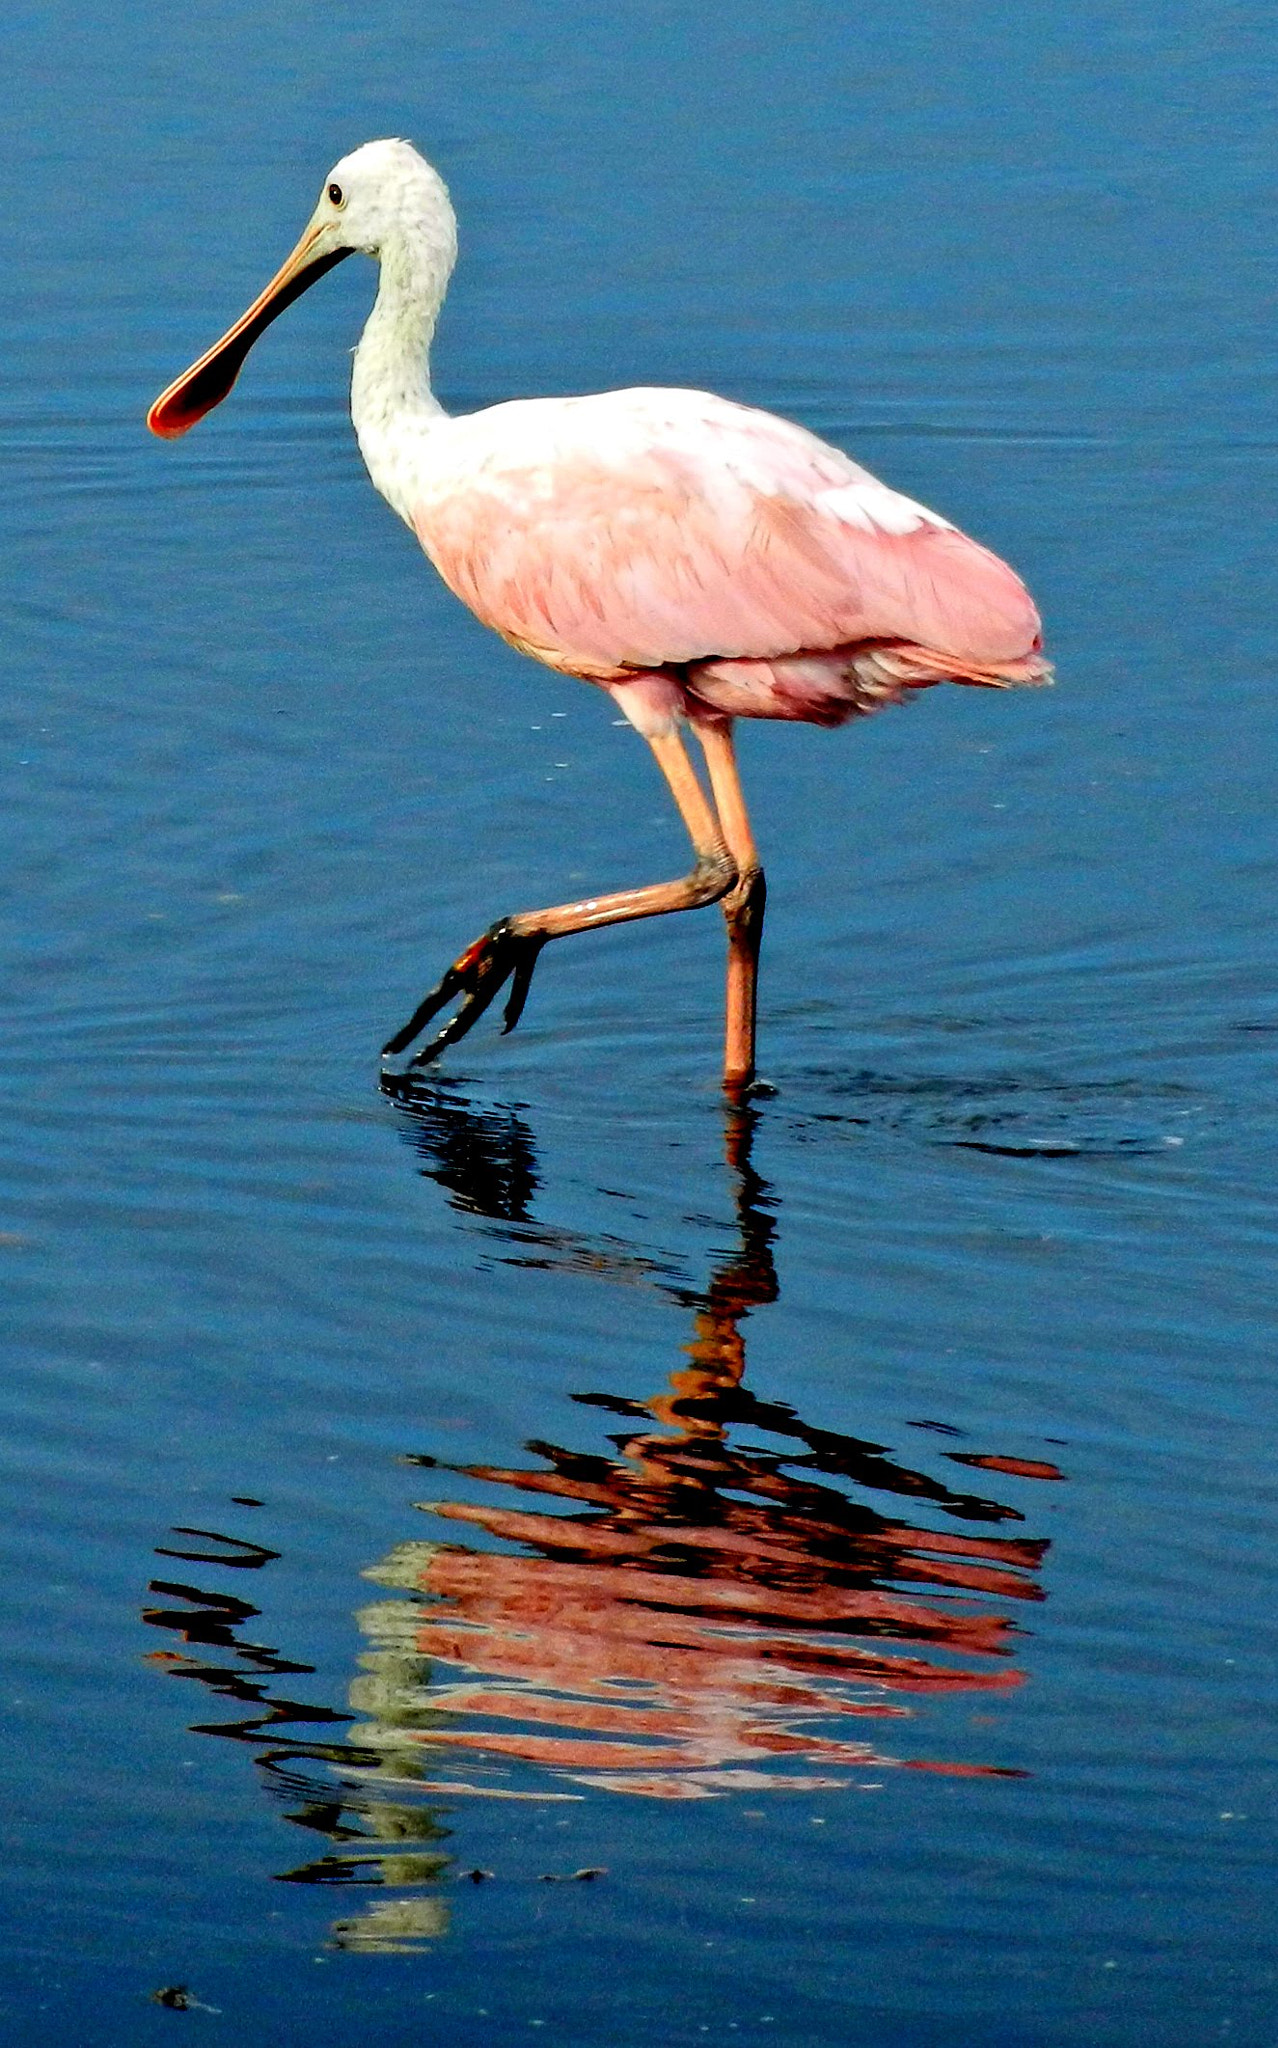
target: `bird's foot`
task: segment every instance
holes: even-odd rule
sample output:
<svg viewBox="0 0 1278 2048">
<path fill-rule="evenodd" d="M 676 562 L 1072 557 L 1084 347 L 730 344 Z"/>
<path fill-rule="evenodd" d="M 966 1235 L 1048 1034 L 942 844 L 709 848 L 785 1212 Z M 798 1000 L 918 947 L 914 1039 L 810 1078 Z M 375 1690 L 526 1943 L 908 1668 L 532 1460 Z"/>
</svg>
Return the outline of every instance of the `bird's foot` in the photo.
<svg viewBox="0 0 1278 2048">
<path fill-rule="evenodd" d="M 401 1055 L 436 1015 L 458 997 L 463 998 L 455 1014 L 409 1062 L 410 1070 L 430 1063 L 448 1047 L 465 1036 L 508 980 L 512 982 L 504 1011 L 503 1031 L 508 1034 L 520 1020 L 536 964 L 547 935 L 517 933 L 512 919 L 502 919 L 468 947 L 448 969 L 436 987 L 425 996 L 405 1025 L 383 1046 L 383 1060 Z"/>
</svg>

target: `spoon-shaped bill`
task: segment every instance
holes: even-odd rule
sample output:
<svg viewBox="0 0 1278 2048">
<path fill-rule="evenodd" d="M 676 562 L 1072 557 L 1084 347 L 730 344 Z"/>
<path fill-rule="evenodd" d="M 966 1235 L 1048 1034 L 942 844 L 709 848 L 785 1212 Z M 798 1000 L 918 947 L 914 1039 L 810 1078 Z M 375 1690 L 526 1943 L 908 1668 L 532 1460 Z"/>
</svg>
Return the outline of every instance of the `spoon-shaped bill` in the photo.
<svg viewBox="0 0 1278 2048">
<path fill-rule="evenodd" d="M 321 276 L 352 251 L 344 247 L 316 255 L 312 252 L 322 229 L 311 225 L 262 293 L 230 329 L 155 400 L 146 417 L 150 431 L 163 438 L 176 438 L 184 433 L 225 398 L 233 386 L 250 348 L 267 327 Z"/>
</svg>

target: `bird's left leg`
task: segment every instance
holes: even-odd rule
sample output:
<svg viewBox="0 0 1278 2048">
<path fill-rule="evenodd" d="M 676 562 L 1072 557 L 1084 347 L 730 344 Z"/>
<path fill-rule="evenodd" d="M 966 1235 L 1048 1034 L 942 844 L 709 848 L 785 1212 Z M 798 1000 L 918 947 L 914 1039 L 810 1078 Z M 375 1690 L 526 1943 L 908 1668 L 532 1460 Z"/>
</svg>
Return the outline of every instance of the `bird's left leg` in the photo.
<svg viewBox="0 0 1278 2048">
<path fill-rule="evenodd" d="M 758 967 L 766 899 L 766 885 L 743 796 L 737 767 L 730 719 L 694 717 L 692 721 L 704 753 L 722 833 L 737 870 L 737 883 L 722 899 L 729 943 L 726 1001 L 724 1085 L 730 1096 L 739 1096 L 754 1080 Z"/>
<path fill-rule="evenodd" d="M 725 897 L 738 881 L 736 863 L 676 730 L 644 734 L 672 791 L 697 856 L 691 873 L 678 880 L 634 888 L 538 910 L 518 912 L 499 921 L 463 952 L 402 1028 L 383 1047 L 384 1058 L 402 1054 L 436 1014 L 456 998 L 462 998 L 458 1012 L 410 1062 L 414 1068 L 426 1064 L 466 1033 L 510 978 L 504 1030 L 512 1030 L 521 1014 L 539 953 L 549 940 L 575 932 L 707 905 Z"/>
</svg>

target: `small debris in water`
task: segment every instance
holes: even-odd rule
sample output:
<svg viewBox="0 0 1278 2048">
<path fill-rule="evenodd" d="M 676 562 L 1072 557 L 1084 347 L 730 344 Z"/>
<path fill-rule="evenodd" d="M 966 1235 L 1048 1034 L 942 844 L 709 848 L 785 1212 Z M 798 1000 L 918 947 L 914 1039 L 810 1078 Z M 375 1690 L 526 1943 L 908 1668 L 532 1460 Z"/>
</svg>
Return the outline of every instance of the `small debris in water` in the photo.
<svg viewBox="0 0 1278 2048">
<path fill-rule="evenodd" d="M 150 1994 L 151 2001 L 165 2008 L 183 2012 L 197 2010 L 220 2015 L 221 2009 L 205 2003 L 194 1996 L 185 1983 L 158 1988 Z"/>
</svg>

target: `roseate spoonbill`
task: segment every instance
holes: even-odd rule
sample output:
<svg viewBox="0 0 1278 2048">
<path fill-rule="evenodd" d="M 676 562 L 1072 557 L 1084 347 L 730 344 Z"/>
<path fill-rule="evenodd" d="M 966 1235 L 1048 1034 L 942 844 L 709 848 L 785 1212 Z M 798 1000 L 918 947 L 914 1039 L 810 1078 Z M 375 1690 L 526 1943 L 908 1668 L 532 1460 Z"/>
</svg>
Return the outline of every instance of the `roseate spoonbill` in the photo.
<svg viewBox="0 0 1278 2048">
<path fill-rule="evenodd" d="M 460 998 L 456 1013 L 412 1061 L 420 1066 L 460 1038 L 510 979 L 504 1028 L 517 1023 L 541 947 L 571 932 L 722 902 L 729 937 L 725 1083 L 733 1093 L 754 1077 L 756 981 L 766 888 L 735 765 L 732 722 L 741 715 L 834 726 L 943 680 L 997 687 L 1047 681 L 1038 613 L 1021 581 L 1001 559 L 794 423 L 696 390 L 638 388 L 582 397 L 509 401 L 460 418 L 446 415 L 431 389 L 428 350 L 456 255 L 456 220 L 443 180 L 407 141 L 368 142 L 334 165 L 299 243 L 249 310 L 152 404 L 147 423 L 161 438 L 179 437 L 228 394 L 255 339 L 314 281 L 356 249 L 380 259 L 378 293 L 354 357 L 350 412 L 372 483 L 410 527 L 447 585 L 508 642 L 552 667 L 601 685 L 652 748 L 691 838 L 696 862 L 687 877 L 503 917 L 463 952 L 384 1050 L 402 1054 L 441 1010 Z M 704 753 L 711 792 L 707 799 L 679 733 L 688 722 Z"/>
</svg>

